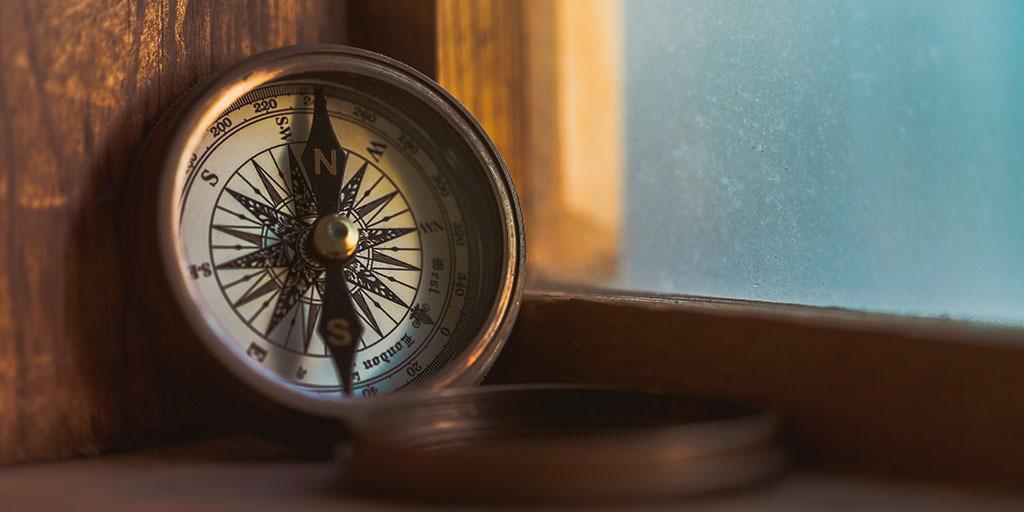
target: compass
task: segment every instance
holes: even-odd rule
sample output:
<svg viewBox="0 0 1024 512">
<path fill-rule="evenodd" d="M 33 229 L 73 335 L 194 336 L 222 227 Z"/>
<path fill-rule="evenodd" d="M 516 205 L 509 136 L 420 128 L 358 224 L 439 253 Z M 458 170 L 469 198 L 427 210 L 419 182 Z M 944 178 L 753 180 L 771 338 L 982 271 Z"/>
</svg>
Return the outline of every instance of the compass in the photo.
<svg viewBox="0 0 1024 512">
<path fill-rule="evenodd" d="M 522 217 L 510 176 L 489 138 L 465 109 L 434 82 L 402 63 L 370 52 L 340 46 L 320 45 L 283 48 L 254 56 L 194 87 L 158 124 L 143 150 L 128 198 L 130 266 L 144 306 L 150 311 L 150 331 L 176 366 L 191 377 L 230 389 L 265 408 L 335 418 L 368 399 L 408 388 L 433 389 L 475 384 L 484 376 L 508 335 L 522 295 L 525 254 Z"/>
</svg>

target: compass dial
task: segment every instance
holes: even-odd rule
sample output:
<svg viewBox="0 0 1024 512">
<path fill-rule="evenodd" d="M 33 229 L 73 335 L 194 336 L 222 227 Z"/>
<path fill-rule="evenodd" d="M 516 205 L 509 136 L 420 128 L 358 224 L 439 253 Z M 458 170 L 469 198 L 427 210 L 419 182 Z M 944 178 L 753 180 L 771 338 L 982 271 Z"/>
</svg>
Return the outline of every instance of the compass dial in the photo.
<svg viewBox="0 0 1024 512">
<path fill-rule="evenodd" d="M 302 202 L 295 199 L 295 190 L 308 188 L 297 154 L 302 154 L 302 143 L 292 143 L 265 150 L 244 163 L 228 180 L 212 208 L 204 208 L 212 213 L 208 245 L 212 269 L 227 305 L 266 343 L 305 355 L 329 357 L 328 348 L 316 330 L 320 316 L 324 285 L 324 266 L 309 247 L 314 223 L 318 218 L 314 212 L 303 211 Z M 369 328 L 357 345 L 362 352 L 387 339 L 399 328 L 416 302 L 422 273 L 423 248 L 416 218 L 402 191 L 381 168 L 352 150 L 347 150 L 347 164 L 342 174 L 346 182 L 342 192 L 340 213 L 358 224 L 361 241 L 344 273 L 362 321 Z M 440 235 L 429 248 L 443 271 L 444 260 L 451 259 L 451 239 L 446 239 L 444 226 L 424 225 L 422 233 Z M 439 308 L 448 309 L 439 286 L 423 297 Z M 420 211 L 440 216 L 441 210 L 431 197 L 426 197 Z M 286 109 L 271 113 L 295 123 L 300 115 Z M 362 379 L 378 372 L 359 372 Z M 273 102 L 283 104 L 287 98 L 277 97 Z M 406 329 L 399 329 L 400 334 L 414 335 Z"/>
<path fill-rule="evenodd" d="M 323 414 L 322 404 L 369 397 L 417 384 L 442 387 L 479 380 L 497 353 L 516 313 L 522 278 L 522 230 L 518 207 L 508 176 L 493 146 L 464 110 L 432 82 L 404 66 L 374 54 L 340 47 L 296 47 L 252 58 L 185 100 L 180 114 L 163 122 L 139 167 L 160 169 L 149 188 L 139 186 L 142 208 L 156 206 L 156 220 L 138 231 L 140 238 L 154 238 L 165 268 L 159 276 L 178 306 L 164 323 L 171 330 L 184 324 L 198 340 L 191 355 L 214 360 L 213 369 L 283 406 Z M 173 353 L 189 343 L 172 339 L 163 341 Z M 159 288 L 145 270 L 143 289 Z M 352 397 L 343 393 L 343 384 L 351 386 Z M 136 260 L 154 256 L 141 251 Z"/>
</svg>

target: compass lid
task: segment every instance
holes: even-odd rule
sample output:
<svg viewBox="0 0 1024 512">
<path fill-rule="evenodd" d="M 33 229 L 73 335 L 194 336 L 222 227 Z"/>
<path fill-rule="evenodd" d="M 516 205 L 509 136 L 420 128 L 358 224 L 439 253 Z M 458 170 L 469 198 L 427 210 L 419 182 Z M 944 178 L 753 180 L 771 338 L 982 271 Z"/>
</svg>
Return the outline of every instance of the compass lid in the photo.
<svg viewBox="0 0 1024 512">
<path fill-rule="evenodd" d="M 776 440 L 779 421 L 775 413 L 739 403 L 681 396 L 660 391 L 582 385 L 546 384 L 492 386 L 395 395 L 379 401 L 349 424 L 355 441 L 341 445 L 338 457 L 345 475 L 344 481 L 359 488 L 404 493 L 408 496 L 477 501 L 599 502 L 675 497 L 721 490 L 760 481 L 780 470 L 784 459 Z"/>
</svg>

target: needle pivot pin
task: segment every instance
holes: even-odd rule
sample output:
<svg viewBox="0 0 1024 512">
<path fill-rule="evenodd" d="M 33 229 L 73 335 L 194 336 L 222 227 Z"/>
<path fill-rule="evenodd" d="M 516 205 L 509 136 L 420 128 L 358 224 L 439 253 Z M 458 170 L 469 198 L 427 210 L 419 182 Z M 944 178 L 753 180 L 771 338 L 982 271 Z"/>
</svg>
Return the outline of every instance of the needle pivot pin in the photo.
<svg viewBox="0 0 1024 512">
<path fill-rule="evenodd" d="M 323 216 L 317 220 L 313 228 L 312 239 L 314 249 L 319 256 L 329 261 L 346 261 L 355 253 L 359 240 L 359 230 L 357 225 L 346 217 L 340 214 L 333 214 Z"/>
</svg>

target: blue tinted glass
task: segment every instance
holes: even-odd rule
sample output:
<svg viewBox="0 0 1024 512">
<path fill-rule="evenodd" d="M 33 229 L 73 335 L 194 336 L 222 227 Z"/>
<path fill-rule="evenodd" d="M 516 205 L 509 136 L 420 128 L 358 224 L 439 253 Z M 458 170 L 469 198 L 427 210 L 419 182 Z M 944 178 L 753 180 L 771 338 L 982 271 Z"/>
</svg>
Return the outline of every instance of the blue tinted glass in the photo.
<svg viewBox="0 0 1024 512">
<path fill-rule="evenodd" d="M 625 223 L 620 287 L 667 292 L 846 307 L 866 310 L 1023 323 L 1024 308 L 1024 1 L 903 1 L 717 0 L 667 1 L 631 0 L 623 2 L 625 30 Z"/>
</svg>

